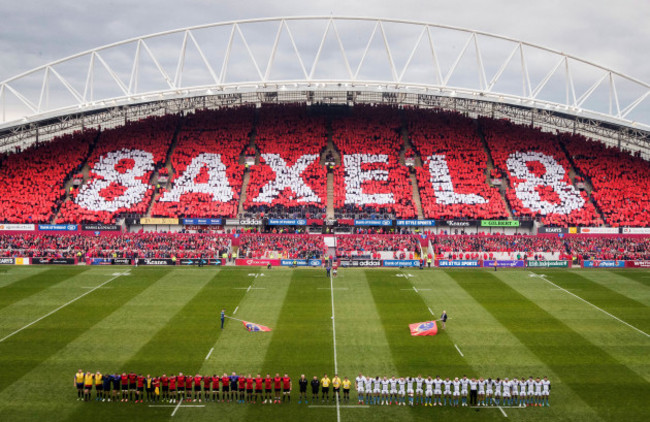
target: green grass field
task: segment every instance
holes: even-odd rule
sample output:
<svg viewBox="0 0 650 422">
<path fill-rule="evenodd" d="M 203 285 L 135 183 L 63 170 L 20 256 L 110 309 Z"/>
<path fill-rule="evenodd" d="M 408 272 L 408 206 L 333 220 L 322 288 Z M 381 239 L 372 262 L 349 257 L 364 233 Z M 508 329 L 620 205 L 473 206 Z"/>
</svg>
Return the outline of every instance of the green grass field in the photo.
<svg viewBox="0 0 650 422">
<path fill-rule="evenodd" d="M 642 270 L 503 270 L 498 272 L 465 269 L 435 270 L 342 269 L 333 281 L 333 291 L 323 270 L 303 269 L 218 268 L 34 267 L 0 267 L 0 421 L 207 420 L 408 421 L 433 420 L 491 420 L 646 421 L 650 419 L 650 336 L 650 272 Z M 334 373 L 335 361 L 332 303 L 335 309 L 336 362 L 340 375 L 353 379 L 360 371 L 367 375 L 418 375 L 505 377 L 548 376 L 552 383 L 551 407 L 488 409 L 383 406 L 357 407 L 354 392 L 350 407 L 311 407 L 297 404 L 297 377 Z M 208 404 L 204 407 L 148 407 L 148 403 L 78 402 L 72 376 L 80 368 L 104 373 L 130 371 L 155 374 L 184 372 L 201 374 L 288 372 L 295 383 L 291 405 Z M 446 330 L 433 337 L 410 337 L 407 324 L 432 319 L 431 310 L 438 316 L 444 308 L 450 316 Z M 224 331 L 219 329 L 218 312 L 223 306 L 229 314 L 272 327 L 271 333 L 248 333 L 240 322 L 227 321 Z"/>
</svg>

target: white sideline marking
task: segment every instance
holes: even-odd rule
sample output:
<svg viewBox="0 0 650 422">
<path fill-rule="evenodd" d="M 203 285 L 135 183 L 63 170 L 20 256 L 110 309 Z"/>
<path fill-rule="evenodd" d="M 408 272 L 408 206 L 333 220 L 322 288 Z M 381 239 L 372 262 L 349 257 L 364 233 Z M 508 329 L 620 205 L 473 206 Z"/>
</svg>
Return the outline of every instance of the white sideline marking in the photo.
<svg viewBox="0 0 650 422">
<path fill-rule="evenodd" d="M 212 353 L 214 349 L 214 348 L 215 347 L 211 348 L 206 357 L 205 360 L 208 360 Z"/>
<path fill-rule="evenodd" d="M 470 406 L 470 408 L 483 409 L 500 409 L 498 408 L 505 409 L 524 409 L 527 407 L 515 406 Z"/>
<path fill-rule="evenodd" d="M 194 408 L 203 408 L 207 406 L 203 405 L 157 405 L 148 405 L 148 407 L 153 408 L 160 408 L 175 407 Z"/>
<path fill-rule="evenodd" d="M 39 322 L 49 316 L 55 313 L 71 304 L 87 295 L 109 283 L 124 274 L 120 273 L 121 274 L 115 275 L 106 281 L 86 292 L 64 304 L 43 316 L 28 324 L 8 335 L 1 339 L 0 338 L 0 343 L 27 328 Z"/>
<path fill-rule="evenodd" d="M 508 417 L 506 413 L 501 406 L 498 406 L 498 408 L 501 412 L 503 415 L 503 416 L 507 418 Z"/>
<path fill-rule="evenodd" d="M 412 286 L 412 288 L 405 289 L 401 289 L 399 290 L 410 291 L 416 291 L 414 292 L 419 293 L 421 291 L 429 291 L 432 289 L 422 288 L 418 289 L 414 286 Z"/>
<path fill-rule="evenodd" d="M 462 356 L 460 357 L 464 357 L 464 354 L 460 351 L 459 347 L 455 344 L 454 345 L 456 349 L 459 353 Z"/>
<path fill-rule="evenodd" d="M 428 308 L 429 312 L 434 316 L 435 316 L 435 314 L 429 306 Z"/>
<path fill-rule="evenodd" d="M 333 278 L 330 272 L 330 285 L 331 297 L 332 315 L 333 341 L 334 360 L 335 370 L 335 374 L 339 373 L 338 372 L 337 354 L 336 341 L 335 318 L 334 295 Z M 336 402 L 337 422 L 340 422 L 340 405 L 338 396 L 336 396 Z"/>
<path fill-rule="evenodd" d="M 251 285 L 246 288 L 234 288 L 232 289 L 241 290 L 247 290 L 245 291 L 250 292 L 250 290 L 262 290 L 267 288 L 253 287 Z"/>
<path fill-rule="evenodd" d="M 316 288 L 319 290 L 348 290 L 348 288 Z"/>
<path fill-rule="evenodd" d="M 343 408 L 358 409 L 366 409 L 370 407 L 369 405 L 341 405 L 337 407 Z M 309 405 L 308 408 L 331 408 L 331 405 Z"/>
<path fill-rule="evenodd" d="M 233 315 L 235 315 L 238 309 L 238 305 L 233 312 Z"/>
<path fill-rule="evenodd" d="M 650 337 L 650 334 L 649 334 L 630 324 L 622 320 L 608 312 L 586 300 L 575 294 L 561 287 L 556 284 L 545 278 L 541 278 L 543 280 L 561 290 L 562 290 L 596 309 L 622 323 L 642 334 L 646 336 L 646 337 Z"/>
</svg>

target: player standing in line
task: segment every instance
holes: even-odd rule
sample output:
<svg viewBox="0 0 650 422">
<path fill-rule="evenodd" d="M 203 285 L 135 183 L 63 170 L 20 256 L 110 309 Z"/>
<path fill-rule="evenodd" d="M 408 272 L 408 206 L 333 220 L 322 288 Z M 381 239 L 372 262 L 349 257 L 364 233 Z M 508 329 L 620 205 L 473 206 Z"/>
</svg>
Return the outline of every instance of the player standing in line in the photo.
<svg viewBox="0 0 650 422">
<path fill-rule="evenodd" d="M 274 378 L 274 403 L 280 403 L 281 399 L 281 392 L 282 378 L 279 373 L 276 373 L 275 377 Z"/>
<path fill-rule="evenodd" d="M 386 405 L 387 402 L 389 398 L 389 382 L 388 378 L 385 376 L 380 380 L 381 386 L 381 405 Z"/>
<path fill-rule="evenodd" d="M 170 402 L 175 403 L 177 400 L 177 378 L 173 373 L 169 378 L 169 394 Z"/>
<path fill-rule="evenodd" d="M 532 376 L 530 376 L 526 383 L 527 385 L 527 394 L 528 400 L 527 404 L 529 405 L 533 405 L 535 396 L 534 391 L 534 380 Z"/>
<path fill-rule="evenodd" d="M 259 397 L 260 403 L 262 402 L 263 392 L 263 379 L 260 374 L 257 374 L 256 378 L 255 379 L 255 390 L 254 403 L 257 403 Z"/>
<path fill-rule="evenodd" d="M 197 399 L 200 403 L 202 401 L 201 398 L 201 382 L 203 378 L 200 374 L 196 374 L 194 377 L 193 381 L 194 385 L 194 395 L 193 402 L 197 402 Z"/>
<path fill-rule="evenodd" d="M 238 403 L 245 404 L 247 399 L 247 394 L 249 391 L 248 387 L 250 384 L 250 394 L 252 394 L 252 385 L 253 381 L 249 373 L 248 379 L 245 375 L 239 376 L 239 397 L 240 399 Z"/>
<path fill-rule="evenodd" d="M 226 372 L 222 375 L 220 380 L 221 384 L 222 395 L 221 396 L 221 401 L 222 403 L 226 401 L 227 399 L 229 403 L 231 401 L 230 392 L 230 379 Z M 219 398 L 219 387 L 217 384 L 217 395 L 216 399 L 218 402 Z"/>
<path fill-rule="evenodd" d="M 500 404 L 502 395 L 501 390 L 502 386 L 502 382 L 498 376 L 497 379 L 493 382 L 494 386 L 494 400 L 497 406 L 501 405 Z"/>
<path fill-rule="evenodd" d="M 407 389 L 407 393 L 409 397 L 409 404 L 412 408 L 414 405 L 414 378 L 410 377 L 406 378 Z"/>
<path fill-rule="evenodd" d="M 460 384 L 461 384 L 457 376 L 452 382 L 454 388 L 453 395 L 453 407 L 458 407 L 459 402 L 460 390 Z"/>
<path fill-rule="evenodd" d="M 406 406 L 406 381 L 404 377 L 400 377 L 398 381 L 399 393 L 399 400 L 398 405 Z"/>
<path fill-rule="evenodd" d="M 538 376 L 535 381 L 535 406 L 541 407 L 542 405 L 542 391 L 543 385 L 541 380 Z"/>
<path fill-rule="evenodd" d="M 153 378 L 153 385 L 154 389 L 153 400 L 155 402 L 159 401 L 160 395 L 160 380 L 158 377 L 154 377 L 156 378 Z"/>
<path fill-rule="evenodd" d="M 169 379 L 166 374 L 165 372 L 159 379 L 159 380 L 161 384 L 161 395 L 162 401 L 168 401 L 169 397 Z"/>
<path fill-rule="evenodd" d="M 379 376 L 378 376 L 373 379 L 373 400 L 375 405 L 380 405 L 381 403 L 381 380 Z"/>
<path fill-rule="evenodd" d="M 95 387 L 96 393 L 96 401 L 100 401 L 103 397 L 103 379 L 102 374 L 98 371 L 97 371 L 94 376 Z"/>
<path fill-rule="evenodd" d="M 424 403 L 423 392 L 424 392 L 423 387 L 424 380 L 421 375 L 422 374 L 418 374 L 418 376 L 415 380 L 416 384 L 416 391 L 415 389 L 416 397 L 416 405 L 420 404 L 421 405 L 425 404 Z"/>
<path fill-rule="evenodd" d="M 442 387 L 443 381 L 440 377 L 438 374 L 434 380 L 434 393 L 433 406 L 438 406 L 438 405 L 442 406 L 442 401 L 441 397 L 442 393 Z"/>
<path fill-rule="evenodd" d="M 485 391 L 486 381 L 482 378 L 484 377 L 480 377 L 477 384 L 478 384 L 478 406 L 485 406 Z"/>
<path fill-rule="evenodd" d="M 292 387 L 291 378 L 285 372 L 283 379 L 282 378 L 283 386 L 283 402 L 286 401 L 290 403 L 291 395 L 290 397 Z"/>
<path fill-rule="evenodd" d="M 303 373 L 299 379 L 299 400 L 298 404 L 301 404 L 304 399 L 305 404 L 308 404 L 307 397 L 307 389 L 308 381 Z"/>
<path fill-rule="evenodd" d="M 336 402 L 340 402 L 340 394 L 341 380 L 336 372 L 332 380 L 333 392 L 333 397 L 335 401 Z"/>
<path fill-rule="evenodd" d="M 363 404 L 364 402 L 364 395 L 365 377 L 361 374 L 363 373 L 359 373 L 355 380 L 355 387 L 357 394 L 358 400 L 358 404 Z"/>
<path fill-rule="evenodd" d="M 511 383 L 508 378 L 505 378 L 502 382 L 503 395 L 503 399 L 504 405 L 509 406 L 511 405 Z"/>
<path fill-rule="evenodd" d="M 475 378 L 471 378 L 469 382 L 470 388 L 470 405 L 473 406 L 477 406 L 477 390 L 478 382 Z"/>
<path fill-rule="evenodd" d="M 372 394 L 373 392 L 372 388 L 373 378 L 369 376 L 367 377 L 363 377 L 365 378 L 364 395 L 365 404 L 369 404 L 370 405 L 374 403 L 373 400 Z"/>
<path fill-rule="evenodd" d="M 230 383 L 229 390 L 228 401 L 230 402 L 234 401 L 238 399 L 238 386 L 239 376 L 233 371 L 231 375 L 225 379 Z M 224 378 L 222 376 L 222 383 Z"/>
<path fill-rule="evenodd" d="M 344 377 L 344 380 L 342 381 L 343 395 L 343 399 L 344 403 L 349 403 L 349 398 L 351 383 L 348 377 Z"/>
<path fill-rule="evenodd" d="M 463 378 L 460 380 L 461 384 L 461 393 L 462 407 L 466 407 L 467 406 L 468 396 L 468 390 L 469 380 L 466 375 L 463 375 Z"/>
<path fill-rule="evenodd" d="M 390 400 L 389 404 L 398 404 L 397 391 L 397 380 L 395 376 L 392 376 L 390 380 L 389 379 L 390 385 Z"/>
<path fill-rule="evenodd" d="M 154 380 L 149 373 L 147 375 L 145 379 L 146 398 L 148 402 L 153 401 L 154 397 Z"/>
<path fill-rule="evenodd" d="M 128 400 L 128 376 L 125 372 L 120 376 L 121 396 L 121 402 L 129 401 Z"/>
<path fill-rule="evenodd" d="M 220 397 L 219 386 L 220 388 L 220 378 L 217 374 L 213 374 L 211 378 L 212 390 L 212 402 L 218 402 Z M 206 388 L 206 393 L 210 392 L 209 391 L 209 385 L 207 389 Z M 208 401 L 209 397 L 206 395 L 205 399 Z"/>
<path fill-rule="evenodd" d="M 519 407 L 526 407 L 527 397 L 527 393 L 526 388 L 527 386 L 526 381 L 524 377 L 521 377 L 521 378 L 518 383 L 519 387 Z"/>
<path fill-rule="evenodd" d="M 317 377 L 318 376 L 314 376 L 310 384 L 311 384 L 312 392 L 312 402 L 316 402 L 318 398 L 318 395 L 320 387 L 320 382 Z"/>
<path fill-rule="evenodd" d="M 191 402 L 192 400 L 192 394 L 194 377 L 188 374 L 185 378 L 185 386 L 186 402 Z"/>
<path fill-rule="evenodd" d="M 264 404 L 270 403 L 271 402 L 272 392 L 272 388 L 273 380 L 270 375 L 268 372 L 264 380 L 265 395 L 264 398 Z M 272 402 L 275 403 L 275 401 Z"/>
<path fill-rule="evenodd" d="M 443 382 L 444 388 L 444 405 L 447 406 L 447 405 L 451 406 L 452 404 L 452 393 L 451 389 L 452 381 L 451 381 L 448 376 Z"/>
<path fill-rule="evenodd" d="M 136 374 L 132 372 L 128 374 L 129 388 L 129 399 L 133 401 L 133 395 L 136 394 L 137 380 L 137 374 Z"/>
<path fill-rule="evenodd" d="M 546 375 L 542 381 L 542 401 L 543 401 L 542 405 L 548 407 L 550 407 L 549 401 L 550 391 L 551 385 L 550 387 L 550 382 L 547 377 Z"/>
<path fill-rule="evenodd" d="M 321 388 L 322 392 L 321 402 L 324 402 L 326 399 L 328 404 L 329 404 L 329 389 L 331 382 L 331 381 L 327 375 L 328 374 L 324 374 L 323 378 L 320 381 Z"/>
<path fill-rule="evenodd" d="M 203 398 L 207 403 L 210 399 L 210 390 L 212 382 L 212 377 L 208 375 L 204 375 L 203 378 Z M 218 382 L 217 380 L 217 384 L 218 386 Z"/>
<path fill-rule="evenodd" d="M 84 376 L 84 401 L 89 401 L 91 396 L 91 391 L 92 391 L 94 375 L 90 372 L 86 372 Z"/>
<path fill-rule="evenodd" d="M 177 377 L 177 399 L 180 403 L 181 402 L 185 400 L 185 386 L 186 378 L 181 371 Z"/>
<path fill-rule="evenodd" d="M 77 393 L 78 397 L 77 400 L 79 401 L 83 399 L 84 381 L 85 375 L 82 369 L 79 369 L 77 373 L 75 374 L 73 382 L 77 389 Z"/>
<path fill-rule="evenodd" d="M 493 395 L 494 381 L 490 378 L 488 378 L 486 382 L 486 398 L 487 400 L 486 405 L 492 405 L 493 403 Z"/>
<path fill-rule="evenodd" d="M 110 401 L 111 393 L 111 387 L 112 375 L 106 373 L 103 377 L 103 396 L 102 401 L 105 402 L 108 398 L 108 401 Z"/>
<path fill-rule="evenodd" d="M 433 388 L 434 381 L 431 376 L 428 376 L 425 380 L 425 406 L 433 406 L 432 404 Z"/>
<path fill-rule="evenodd" d="M 519 383 L 516 377 L 512 377 L 514 378 L 511 381 L 511 389 L 512 401 L 513 405 L 518 406 L 519 402 Z"/>
<path fill-rule="evenodd" d="M 141 403 L 143 402 L 144 390 L 144 379 L 145 377 L 141 375 L 143 374 L 138 374 L 136 383 L 137 383 L 136 399 L 136 403 L 140 402 Z"/>
</svg>

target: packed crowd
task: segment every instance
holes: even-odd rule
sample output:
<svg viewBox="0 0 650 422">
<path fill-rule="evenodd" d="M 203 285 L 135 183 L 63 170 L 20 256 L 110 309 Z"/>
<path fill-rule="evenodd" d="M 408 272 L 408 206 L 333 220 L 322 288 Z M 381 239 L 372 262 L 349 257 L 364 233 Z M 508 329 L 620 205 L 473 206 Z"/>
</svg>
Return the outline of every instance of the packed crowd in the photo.
<svg viewBox="0 0 650 422">
<path fill-rule="evenodd" d="M 650 237 L 640 237 L 636 236 L 632 237 L 608 236 L 604 237 L 580 236 L 574 236 L 565 240 L 565 246 L 576 256 L 584 260 L 590 259 L 605 260 L 650 260 Z"/>
<path fill-rule="evenodd" d="M 439 219 L 465 218 L 480 219 L 497 219 L 508 217 L 505 204 L 497 188 L 487 185 L 487 170 L 488 156 L 483 146 L 474 121 L 457 113 L 449 112 L 435 112 L 431 110 L 414 110 L 407 110 L 408 132 L 412 144 L 423 160 L 422 167 L 415 168 L 422 204 L 422 209 L 425 217 Z"/>
<path fill-rule="evenodd" d="M 129 233 L 99 237 L 79 234 L 70 235 L 66 234 L 42 234 L 0 234 L 0 256 L 7 257 L 41 257 L 74 258 L 99 257 L 110 258 L 195 258 L 199 257 L 208 258 L 220 258 L 231 249 L 231 238 L 225 235 L 201 234 Z"/>
<path fill-rule="evenodd" d="M 240 237 L 240 243 L 238 253 L 239 256 L 245 258 L 254 258 L 275 257 L 279 256 L 288 259 L 319 259 L 326 255 L 326 248 L 322 235 L 295 235 L 273 234 L 260 235 L 256 234 L 245 234 Z"/>
<path fill-rule="evenodd" d="M 336 253 L 338 257 L 368 256 L 378 259 L 380 258 L 380 252 L 393 252 L 394 259 L 414 259 L 415 254 L 421 254 L 421 245 L 418 237 L 413 235 L 376 235 L 337 235 L 337 242 Z"/>
</svg>

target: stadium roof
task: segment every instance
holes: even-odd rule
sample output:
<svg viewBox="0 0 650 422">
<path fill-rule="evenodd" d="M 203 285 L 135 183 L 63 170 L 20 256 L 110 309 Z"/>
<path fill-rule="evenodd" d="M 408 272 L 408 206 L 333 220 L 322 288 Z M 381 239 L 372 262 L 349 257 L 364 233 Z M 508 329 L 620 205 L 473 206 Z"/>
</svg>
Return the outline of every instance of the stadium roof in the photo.
<svg viewBox="0 0 650 422">
<path fill-rule="evenodd" d="M 495 109 L 510 117 L 521 109 L 530 111 L 521 121 L 539 122 L 541 116 L 589 122 L 605 130 L 601 135 L 606 138 L 621 132 L 633 133 L 639 149 L 646 150 L 650 131 L 650 85 L 627 75 L 561 52 L 515 39 L 467 29 L 421 22 L 379 18 L 328 16 L 306 16 L 239 20 L 184 28 L 129 39 L 76 54 L 44 65 L 0 82 L 0 149 L 6 149 L 20 137 L 33 136 L 34 128 L 74 120 L 78 117 L 133 107 L 152 109 L 152 104 L 173 104 L 164 108 L 169 111 L 252 101 L 293 101 L 348 103 L 357 101 L 408 104 L 446 108 L 459 107 L 466 112 L 468 103 L 478 113 L 495 115 Z M 191 105 L 184 108 L 178 104 L 188 100 Z"/>
</svg>

